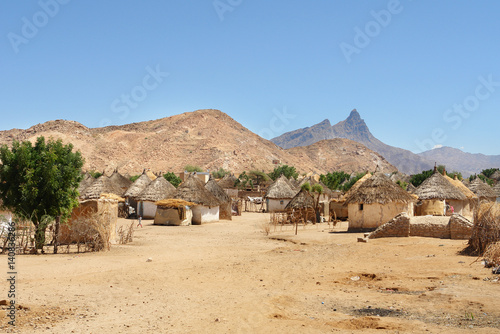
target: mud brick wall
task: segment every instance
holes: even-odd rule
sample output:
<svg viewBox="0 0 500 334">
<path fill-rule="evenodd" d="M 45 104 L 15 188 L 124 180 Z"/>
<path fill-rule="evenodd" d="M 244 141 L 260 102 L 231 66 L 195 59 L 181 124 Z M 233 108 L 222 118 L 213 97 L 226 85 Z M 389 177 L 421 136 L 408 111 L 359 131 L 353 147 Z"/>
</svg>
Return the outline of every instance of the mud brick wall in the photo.
<svg viewBox="0 0 500 334">
<path fill-rule="evenodd" d="M 466 240 L 471 237 L 472 231 L 473 223 L 468 220 L 462 216 L 457 214 L 453 214 L 450 219 L 449 224 L 451 239 L 457 239 Z"/>
<path fill-rule="evenodd" d="M 394 237 L 408 237 L 410 234 L 410 217 L 405 213 L 399 214 L 390 221 L 382 225 L 369 235 L 368 238 L 373 239 L 373 238 Z"/>
</svg>

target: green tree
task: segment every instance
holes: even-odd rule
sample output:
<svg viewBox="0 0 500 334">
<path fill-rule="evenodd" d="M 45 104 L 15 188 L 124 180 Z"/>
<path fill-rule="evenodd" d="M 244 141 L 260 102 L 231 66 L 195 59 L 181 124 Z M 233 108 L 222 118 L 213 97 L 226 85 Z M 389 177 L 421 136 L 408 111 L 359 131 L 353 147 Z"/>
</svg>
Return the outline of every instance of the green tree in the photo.
<svg viewBox="0 0 500 334">
<path fill-rule="evenodd" d="M 342 184 L 350 178 L 350 175 L 342 171 L 336 171 L 334 172 L 328 173 L 325 175 L 320 175 L 320 181 L 324 184 L 330 189 L 335 190 L 340 189 Z"/>
<path fill-rule="evenodd" d="M 217 179 L 222 179 L 225 175 L 230 174 L 230 171 L 227 171 L 222 168 L 220 168 L 216 171 L 213 171 L 212 174 L 213 177 Z"/>
<path fill-rule="evenodd" d="M 274 181 L 280 177 L 282 175 L 283 175 L 289 179 L 293 177 L 295 179 L 297 179 L 298 175 L 298 173 L 295 168 L 296 167 L 286 165 L 282 165 L 280 166 L 275 168 L 272 172 L 267 175 Z"/>
<path fill-rule="evenodd" d="M 63 145 L 61 140 L 56 141 L 50 140 L 46 142 L 44 137 L 38 137 L 34 146 L 28 141 L 22 142 L 14 141 L 10 150 L 5 144 L 0 149 L 0 159 L 2 163 L 0 167 L 0 197 L 7 208 L 20 217 L 31 220 L 35 227 L 35 250 L 42 249 L 45 243 L 45 231 L 50 221 L 55 219 L 54 242 L 54 253 L 57 253 L 59 228 L 61 222 L 65 221 L 70 215 L 73 208 L 78 206 L 78 187 L 82 177 L 81 169 L 83 165 L 83 159 L 80 152 L 73 152 L 73 144 Z"/>
<path fill-rule="evenodd" d="M 482 174 L 488 178 L 489 178 L 498 170 L 500 169 L 498 168 L 488 168 L 490 169 L 485 169 L 481 171 L 481 175 Z"/>
<path fill-rule="evenodd" d="M 252 171 L 249 171 L 248 175 L 251 180 L 253 185 L 259 185 L 266 182 L 271 180 L 271 179 L 265 172 L 254 170 L 250 170 Z"/>
<path fill-rule="evenodd" d="M 356 182 L 367 174 L 366 172 L 362 173 L 358 173 L 355 177 L 352 178 L 341 187 L 341 190 L 345 192 L 347 192 Z"/>
<path fill-rule="evenodd" d="M 194 165 L 195 166 L 191 165 L 186 165 L 184 168 L 185 171 L 193 173 L 191 172 L 203 172 L 203 169 L 201 167 Z"/>
<path fill-rule="evenodd" d="M 96 179 L 103 175 L 103 173 L 92 170 L 88 172 L 92 177 Z"/>
<path fill-rule="evenodd" d="M 433 170 L 428 170 L 426 171 L 422 171 L 422 172 L 418 174 L 412 175 L 410 179 L 410 183 L 411 183 L 416 187 L 420 186 L 425 180 L 433 174 Z"/>
<path fill-rule="evenodd" d="M 397 180 L 396 183 L 397 184 L 404 190 L 406 190 L 408 185 L 409 184 L 405 182 L 400 180 Z"/>
<path fill-rule="evenodd" d="M 173 186 L 177 188 L 182 181 L 181 179 L 172 172 L 168 172 L 162 176 L 173 185 Z"/>
</svg>

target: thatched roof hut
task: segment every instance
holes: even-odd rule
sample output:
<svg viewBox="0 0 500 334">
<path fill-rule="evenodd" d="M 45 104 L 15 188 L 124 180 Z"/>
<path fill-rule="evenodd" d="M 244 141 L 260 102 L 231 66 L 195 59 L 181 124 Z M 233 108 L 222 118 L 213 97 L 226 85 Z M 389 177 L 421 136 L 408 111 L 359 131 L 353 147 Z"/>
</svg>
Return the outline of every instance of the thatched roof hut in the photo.
<svg viewBox="0 0 500 334">
<path fill-rule="evenodd" d="M 413 214 L 413 204 L 416 200 L 416 196 L 410 194 L 392 181 L 383 173 L 378 172 L 366 179 L 354 191 L 350 191 L 345 199 L 348 206 L 349 231 L 367 231 L 375 229 L 402 212 L 407 212 L 411 217 Z"/>
<path fill-rule="evenodd" d="M 145 201 L 154 202 L 165 199 L 169 198 L 175 193 L 176 189 L 172 184 L 163 177 L 158 177 L 147 186 L 140 194 L 135 197 L 135 200 L 140 201 Z"/>
<path fill-rule="evenodd" d="M 226 174 L 218 183 L 219 186 L 223 189 L 234 189 L 236 188 L 235 183 L 238 179 L 238 178 L 231 174 Z"/>
<path fill-rule="evenodd" d="M 460 190 L 469 200 L 477 200 L 478 198 L 474 192 L 472 191 L 464 184 L 457 178 L 453 178 L 453 179 L 446 175 L 444 175 L 445 179 Z"/>
<path fill-rule="evenodd" d="M 224 190 L 214 179 L 210 179 L 205 185 L 205 188 L 211 192 L 220 202 L 231 202 L 231 199 Z"/>
<path fill-rule="evenodd" d="M 346 192 L 342 198 L 344 200 L 349 197 L 358 190 L 359 187 L 367 180 L 373 176 L 369 173 L 367 173 L 362 177 Z"/>
<path fill-rule="evenodd" d="M 232 200 L 230 196 L 226 192 L 214 179 L 210 178 L 208 182 L 205 184 L 205 188 L 211 192 L 220 202 L 219 219 L 232 220 Z"/>
<path fill-rule="evenodd" d="M 353 203 L 374 204 L 372 203 L 386 204 L 392 202 L 410 203 L 415 201 L 415 198 L 399 186 L 393 182 L 386 176 L 382 173 L 375 173 L 374 175 L 364 181 L 354 192 L 350 192 L 349 196 L 345 198 L 347 204 Z"/>
<path fill-rule="evenodd" d="M 203 205 L 209 207 L 217 207 L 220 203 L 218 199 L 209 191 L 204 187 L 204 183 L 196 176 L 189 174 L 186 180 L 179 185 L 175 193 L 171 194 L 169 198 L 181 199 Z"/>
<path fill-rule="evenodd" d="M 83 199 L 99 199 L 102 193 L 111 193 L 117 195 L 121 197 L 125 192 L 122 187 L 115 183 L 108 177 L 106 175 L 102 175 L 94 181 L 90 186 L 88 186 L 80 197 Z"/>
<path fill-rule="evenodd" d="M 460 190 L 451 183 L 442 175 L 438 172 L 435 172 L 428 178 L 416 189 L 415 194 L 422 200 L 430 200 L 434 199 L 443 200 L 453 199 L 454 200 L 466 200 L 467 198 Z"/>
<path fill-rule="evenodd" d="M 127 190 L 124 195 L 124 197 L 128 197 L 133 198 L 137 197 L 152 181 L 148 175 L 147 174 L 145 170 L 144 170 L 141 176 L 135 180 L 132 184 Z"/>
<path fill-rule="evenodd" d="M 297 191 L 293 190 L 287 178 L 282 175 L 272 184 L 269 187 L 265 196 L 266 198 L 273 199 L 292 199 L 296 195 Z"/>
<path fill-rule="evenodd" d="M 79 194 L 82 195 L 84 194 L 86 190 L 96 179 L 88 172 L 87 171 L 84 175 L 82 180 L 79 185 L 78 190 Z"/>
<path fill-rule="evenodd" d="M 410 182 L 410 184 L 409 182 L 406 188 L 406 191 L 412 194 L 414 193 L 417 188 Z"/>
<path fill-rule="evenodd" d="M 158 208 L 172 209 L 176 209 L 180 207 L 186 207 L 184 206 L 193 207 L 197 205 L 197 204 L 179 199 L 166 199 L 155 202 Z"/>
<path fill-rule="evenodd" d="M 500 182 L 496 184 L 493 188 L 493 189 L 496 194 L 498 199 L 500 196 Z"/>
<path fill-rule="evenodd" d="M 496 201 L 497 195 L 493 188 L 491 187 L 487 184 L 483 182 L 480 178 L 476 178 L 475 180 L 468 185 L 468 187 L 480 200 L 495 201 Z"/>
<path fill-rule="evenodd" d="M 490 177 L 490 179 L 493 179 L 497 181 L 500 181 L 500 170 L 498 170 L 494 172 Z"/>
<path fill-rule="evenodd" d="M 117 195 L 122 196 L 132 184 L 132 181 L 119 173 L 116 169 L 109 178 L 112 183 L 113 183 L 115 187 L 122 189 L 122 193 Z"/>
<path fill-rule="evenodd" d="M 284 210 L 300 209 L 309 208 L 313 208 L 314 210 L 315 205 L 314 200 L 310 193 L 307 191 L 303 189 L 301 189 L 292 199 L 287 205 Z"/>
</svg>

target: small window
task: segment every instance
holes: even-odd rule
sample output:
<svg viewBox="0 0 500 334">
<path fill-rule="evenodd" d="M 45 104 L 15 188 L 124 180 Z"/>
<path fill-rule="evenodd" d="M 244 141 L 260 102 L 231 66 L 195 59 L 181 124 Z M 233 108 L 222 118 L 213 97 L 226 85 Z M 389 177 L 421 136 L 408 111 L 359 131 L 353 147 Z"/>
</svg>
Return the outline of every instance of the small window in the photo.
<svg viewBox="0 0 500 334">
<path fill-rule="evenodd" d="M 359 204 L 359 211 L 363 211 L 363 204 Z"/>
<path fill-rule="evenodd" d="M 284 203 L 284 201 L 282 200 L 280 200 L 280 205 L 283 205 Z"/>
</svg>

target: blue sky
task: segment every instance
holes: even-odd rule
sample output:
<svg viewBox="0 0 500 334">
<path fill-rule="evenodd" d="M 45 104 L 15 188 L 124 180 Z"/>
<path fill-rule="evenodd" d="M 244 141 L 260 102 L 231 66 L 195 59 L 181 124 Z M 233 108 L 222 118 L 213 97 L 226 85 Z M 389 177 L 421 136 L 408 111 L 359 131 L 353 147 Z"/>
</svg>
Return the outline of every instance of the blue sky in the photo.
<svg viewBox="0 0 500 334">
<path fill-rule="evenodd" d="M 156 119 L 199 109 L 212 108 L 225 112 L 252 131 L 268 138 L 329 119 L 333 124 L 345 119 L 353 108 L 357 109 L 374 135 L 385 143 L 418 152 L 440 145 L 456 147 L 472 153 L 500 154 L 498 125 L 500 121 L 500 26 L 498 1 L 359 1 L 355 2 L 318 0 L 314 1 L 280 0 L 106 1 L 42 0 L 38 1 L 1 1 L 0 6 L 0 108 L 3 114 L 0 130 L 24 128 L 53 119 L 75 120 L 89 127 L 128 123 Z"/>
</svg>

